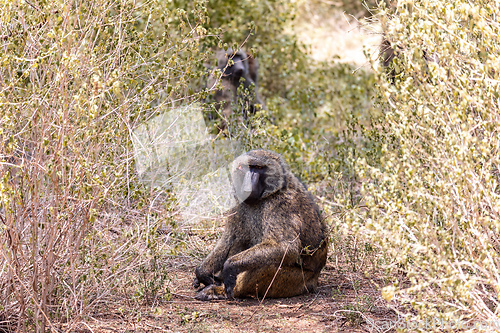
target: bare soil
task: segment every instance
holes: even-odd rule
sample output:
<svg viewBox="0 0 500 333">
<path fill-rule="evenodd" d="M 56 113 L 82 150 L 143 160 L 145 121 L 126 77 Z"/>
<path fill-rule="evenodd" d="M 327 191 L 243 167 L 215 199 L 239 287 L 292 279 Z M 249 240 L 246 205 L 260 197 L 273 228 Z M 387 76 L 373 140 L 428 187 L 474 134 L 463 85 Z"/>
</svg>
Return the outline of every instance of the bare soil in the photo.
<svg viewBox="0 0 500 333">
<path fill-rule="evenodd" d="M 154 332 L 330 332 L 388 332 L 388 325 L 397 321 L 397 315 L 381 297 L 377 282 L 361 273 L 342 273 L 329 262 L 320 276 L 320 286 L 316 292 L 296 297 L 277 299 L 245 299 L 230 301 L 203 302 L 194 299 L 195 291 L 191 286 L 194 275 L 194 266 L 172 267 L 172 279 L 169 287 L 171 295 L 170 301 L 163 301 L 152 306 L 143 306 L 132 309 L 126 308 L 109 309 L 109 312 L 94 315 L 78 328 L 75 332 L 121 332 L 125 333 Z"/>
</svg>

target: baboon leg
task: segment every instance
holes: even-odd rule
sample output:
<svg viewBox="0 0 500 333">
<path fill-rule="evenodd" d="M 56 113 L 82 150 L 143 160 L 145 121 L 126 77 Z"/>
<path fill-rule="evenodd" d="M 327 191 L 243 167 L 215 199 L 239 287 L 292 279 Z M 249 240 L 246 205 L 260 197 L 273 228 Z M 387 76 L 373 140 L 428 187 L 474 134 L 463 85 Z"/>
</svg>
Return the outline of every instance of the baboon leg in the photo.
<svg viewBox="0 0 500 333">
<path fill-rule="evenodd" d="M 197 299 L 203 301 L 207 301 L 225 299 L 226 297 L 224 286 L 220 286 L 212 284 L 214 285 L 212 285 L 207 286 L 196 293 L 195 299 Z"/>
<path fill-rule="evenodd" d="M 236 285 L 234 289 L 234 297 L 255 296 L 260 298 L 264 297 L 269 298 L 291 297 L 314 291 L 317 287 L 319 274 L 309 271 L 305 271 L 299 267 L 282 267 L 276 275 L 276 267 L 266 267 L 251 271 L 245 271 L 238 275 Z"/>
</svg>

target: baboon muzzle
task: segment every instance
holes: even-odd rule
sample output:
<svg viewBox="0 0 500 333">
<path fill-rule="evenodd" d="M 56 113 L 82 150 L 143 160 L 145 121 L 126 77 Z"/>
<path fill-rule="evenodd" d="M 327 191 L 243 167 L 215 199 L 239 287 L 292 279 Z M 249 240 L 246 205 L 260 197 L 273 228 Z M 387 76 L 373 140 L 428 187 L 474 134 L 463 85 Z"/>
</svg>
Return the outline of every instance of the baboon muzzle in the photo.
<svg viewBox="0 0 500 333">
<path fill-rule="evenodd" d="M 246 193 L 250 196 L 259 180 L 259 174 L 255 172 L 251 172 L 250 170 L 246 172 L 243 182 L 242 187 L 242 192 Z"/>
<path fill-rule="evenodd" d="M 245 172 L 244 176 L 240 187 L 239 196 L 238 196 L 241 202 L 250 203 L 254 202 L 260 199 L 263 191 L 263 187 L 260 172 L 250 169 Z"/>
<path fill-rule="evenodd" d="M 238 67 L 240 68 L 235 68 L 234 72 L 235 80 L 236 78 L 239 82 L 239 79 L 243 76 L 244 72 L 244 67 L 242 66 Z"/>
</svg>

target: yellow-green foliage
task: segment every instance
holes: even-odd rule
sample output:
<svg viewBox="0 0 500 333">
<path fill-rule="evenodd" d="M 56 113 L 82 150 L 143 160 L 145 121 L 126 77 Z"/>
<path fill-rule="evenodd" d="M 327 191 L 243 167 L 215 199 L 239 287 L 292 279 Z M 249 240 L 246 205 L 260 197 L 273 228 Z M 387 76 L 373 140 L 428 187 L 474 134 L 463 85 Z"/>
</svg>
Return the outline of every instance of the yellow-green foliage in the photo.
<svg viewBox="0 0 500 333">
<path fill-rule="evenodd" d="M 411 282 L 410 286 L 396 285 L 385 289 L 384 294 L 389 300 L 396 294 L 398 300 L 410 302 L 422 317 L 447 320 L 465 318 L 476 320 L 499 320 L 500 302 L 500 186 L 500 132 L 500 24 L 500 3 L 496 1 L 423 1 L 398 1 L 397 7 L 381 12 L 381 19 L 386 37 L 399 54 L 395 60 L 396 77 L 387 79 L 384 70 L 378 66 L 380 91 L 385 114 L 378 129 L 385 136 L 380 165 L 364 158 L 358 166 L 358 172 L 366 181 L 363 191 L 369 211 L 363 218 L 363 228 L 388 251 L 392 252 L 406 270 Z"/>
<path fill-rule="evenodd" d="M 60 322 L 79 320 L 104 303 L 119 299 L 155 302 L 158 297 L 168 299 L 168 270 L 160 263 L 165 253 L 174 255 L 181 251 L 186 234 L 181 231 L 170 245 L 158 241 L 157 228 L 177 229 L 176 194 L 169 188 L 147 188 L 138 180 L 131 137 L 137 128 L 165 112 L 177 113 L 210 94 L 202 89 L 207 74 L 206 65 L 215 65 L 214 48 L 241 45 L 257 55 L 260 66 L 259 88 L 269 110 L 239 124 L 234 138 L 245 149 L 264 147 L 281 153 L 305 182 L 316 181 L 324 193 L 327 213 L 341 209 L 343 213 L 328 217 L 340 227 L 344 219 L 365 232 L 396 258 L 411 280 L 411 286 L 395 284 L 384 289 L 383 296 L 412 304 L 421 317 L 486 320 L 497 319 L 500 287 L 498 245 L 500 222 L 499 136 L 500 5 L 492 1 L 400 1 L 379 13 L 386 37 L 397 51 L 393 78 L 375 62 L 376 75 L 336 61 L 312 62 L 305 47 L 286 31 L 295 13 L 295 0 L 230 1 L 225 0 L 75 1 L 46 1 L 2 1 L 0 9 L 0 319 L 23 325 L 19 330 L 40 332 Z M 361 181 L 364 209 L 358 211 Z M 372 98 L 380 109 L 373 111 Z M 271 114 L 274 124 L 264 121 Z"/>
<path fill-rule="evenodd" d="M 159 216 L 154 200 L 136 180 L 133 161 L 133 149 L 129 136 L 131 130 L 150 116 L 176 106 L 182 99 L 193 98 L 189 84 L 203 75 L 204 54 L 199 51 L 199 40 L 205 32 L 203 25 L 208 22 L 203 6 L 196 3 L 189 13 L 168 9 L 163 1 L 138 2 L 98 0 L 94 1 L 2 1 L 0 7 L 0 299 L 0 320 L 22 323 L 21 330 L 44 332 L 47 325 L 52 326 L 50 318 L 72 318 L 83 315 L 119 290 L 125 290 L 133 281 L 126 277 L 142 263 L 149 268 L 148 260 L 155 255 L 154 237 L 157 224 L 168 219 L 168 213 Z M 169 200 L 157 200 L 160 204 L 169 207 Z M 156 193 L 157 199 L 167 197 L 166 193 Z M 169 28 L 169 22 L 174 20 L 179 24 Z M 165 281 L 160 278 L 151 281 Z"/>
</svg>

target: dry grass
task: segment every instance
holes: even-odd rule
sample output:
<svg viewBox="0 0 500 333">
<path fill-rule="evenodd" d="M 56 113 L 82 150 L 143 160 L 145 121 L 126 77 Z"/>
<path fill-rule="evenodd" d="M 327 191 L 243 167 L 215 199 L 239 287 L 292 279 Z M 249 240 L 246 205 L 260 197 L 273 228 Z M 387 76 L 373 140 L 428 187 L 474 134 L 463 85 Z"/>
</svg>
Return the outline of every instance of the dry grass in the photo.
<svg viewBox="0 0 500 333">
<path fill-rule="evenodd" d="M 155 331 L 176 332 L 274 332 L 278 331 L 295 332 L 383 332 L 387 331 L 384 325 L 394 325 L 399 318 L 391 306 L 383 300 L 378 290 L 380 285 L 387 282 L 380 278 L 378 259 L 382 258 L 375 251 L 366 251 L 365 243 L 350 237 L 337 236 L 330 250 L 330 255 L 328 263 L 321 275 L 319 288 L 315 293 L 284 299 L 246 299 L 230 301 L 201 302 L 194 299 L 195 291 L 191 286 L 195 266 L 215 243 L 220 228 L 216 229 L 216 234 L 207 235 L 207 229 L 203 227 L 198 229 L 187 228 L 165 236 L 164 240 L 172 246 L 180 245 L 181 250 L 174 256 L 163 256 L 161 267 L 168 272 L 168 281 L 155 300 L 131 307 L 124 303 L 111 302 L 108 307 L 90 315 L 83 321 L 74 323 L 73 329 L 78 329 L 82 332 L 106 332 L 110 331 L 145 332 Z M 62 325 L 61 329 L 68 329 L 68 325 Z"/>
</svg>

